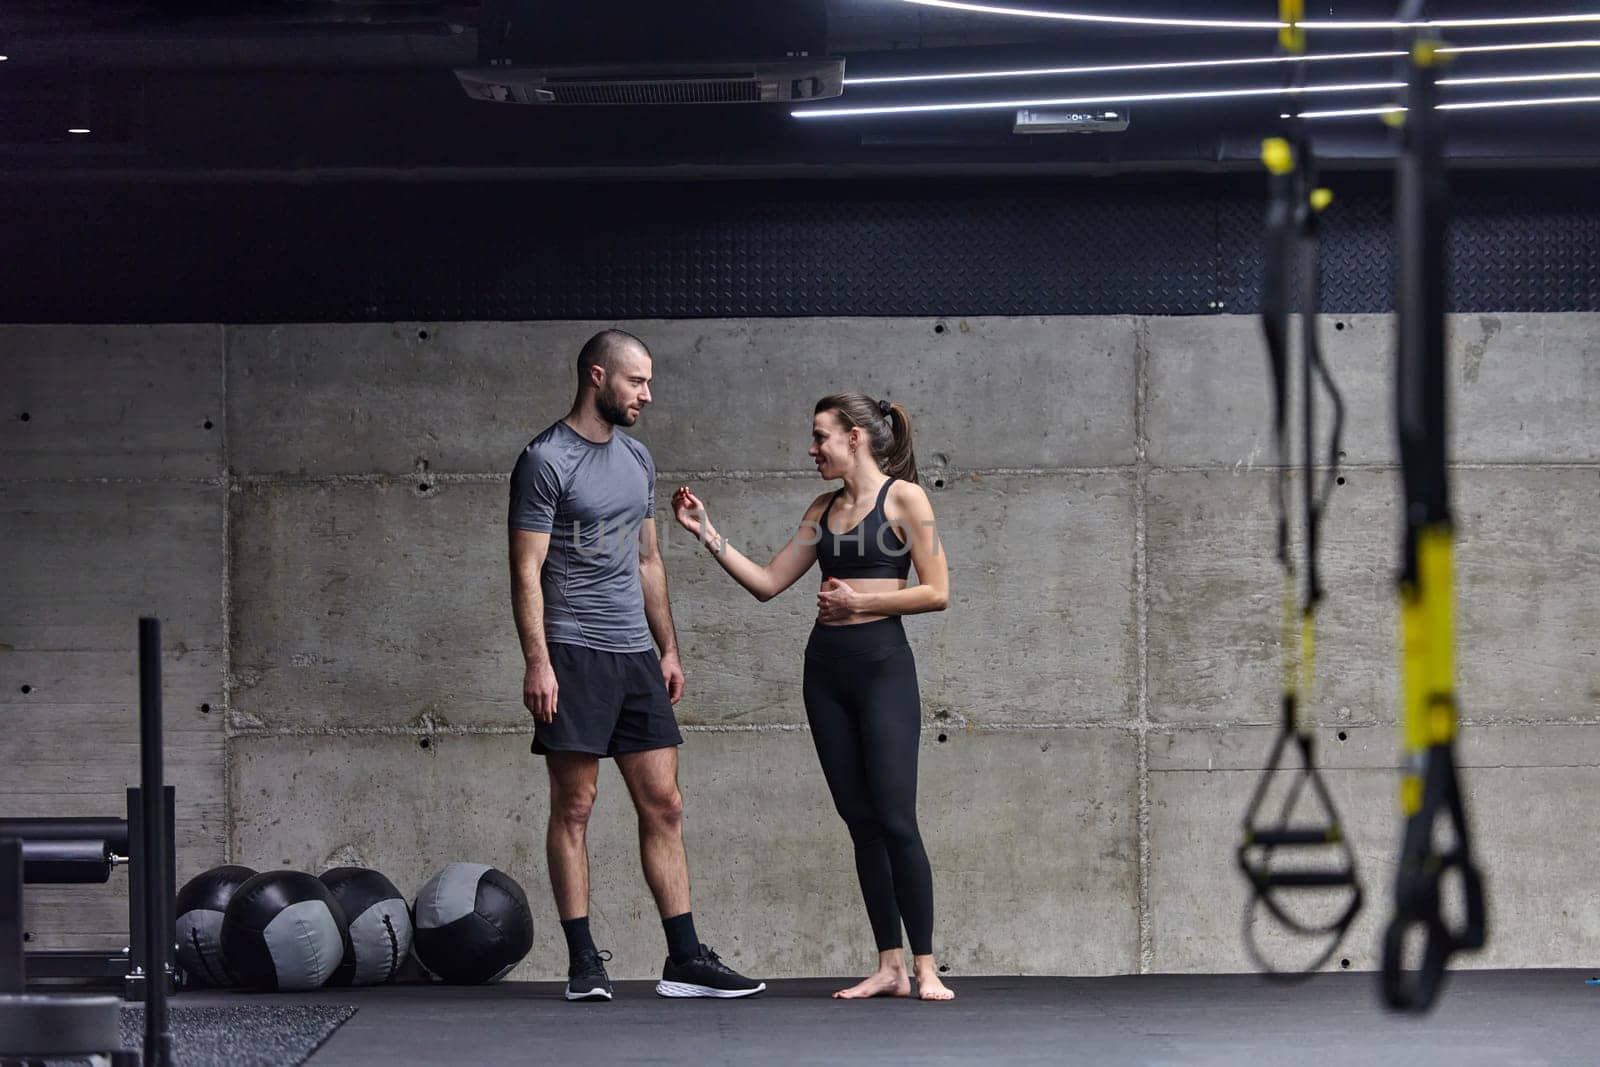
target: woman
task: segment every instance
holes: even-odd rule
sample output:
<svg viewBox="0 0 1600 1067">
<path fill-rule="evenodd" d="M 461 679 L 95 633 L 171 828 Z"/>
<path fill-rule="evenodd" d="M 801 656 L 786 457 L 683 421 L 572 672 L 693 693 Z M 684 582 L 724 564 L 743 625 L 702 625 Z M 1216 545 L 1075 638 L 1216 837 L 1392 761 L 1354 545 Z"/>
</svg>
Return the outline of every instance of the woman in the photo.
<svg viewBox="0 0 1600 1067">
<path fill-rule="evenodd" d="M 948 567 L 940 549 L 929 499 L 917 480 L 910 425 L 904 407 L 853 393 L 826 396 L 815 407 L 809 453 L 823 479 L 842 479 L 842 489 L 818 496 L 806 510 L 797 533 L 764 568 L 733 549 L 712 525 L 702 502 L 686 486 L 678 488 L 672 504 L 678 523 L 704 543 L 728 573 L 761 602 L 779 595 L 820 560 L 823 580 L 817 596 L 818 616 L 806 649 L 803 695 L 811 732 L 834 802 L 854 841 L 857 870 L 879 954 L 878 968 L 862 982 L 834 993 L 839 998 L 911 995 L 900 936 L 902 920 L 909 936 L 918 997 L 925 1000 L 950 1000 L 954 995 L 941 981 L 932 948 L 933 909 L 931 872 L 915 817 L 916 778 L 921 715 L 914 661 L 900 616 L 944 609 L 948 601 Z M 906 578 L 914 563 L 920 584 L 907 589 Z"/>
</svg>

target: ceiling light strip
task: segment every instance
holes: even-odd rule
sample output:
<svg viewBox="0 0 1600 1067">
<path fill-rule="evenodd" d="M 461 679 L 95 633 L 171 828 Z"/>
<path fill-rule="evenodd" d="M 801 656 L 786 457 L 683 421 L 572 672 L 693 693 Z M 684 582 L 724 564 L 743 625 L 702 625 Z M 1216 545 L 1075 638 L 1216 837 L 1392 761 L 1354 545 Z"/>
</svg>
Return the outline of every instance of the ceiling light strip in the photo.
<svg viewBox="0 0 1600 1067">
<path fill-rule="evenodd" d="M 1600 103 L 1600 96 L 1571 96 L 1506 100 L 1460 102 L 1436 105 L 1436 110 L 1474 110 L 1539 106 L 1557 106 Z M 1301 112 L 1298 117 L 1308 119 L 1326 119 L 1404 113 L 1408 108 L 1396 105 L 1384 107 L 1311 111 Z M 1291 117 L 1286 114 L 1279 117 Z"/>
<path fill-rule="evenodd" d="M 1276 20 L 1245 20 L 1115 15 L 1023 8 L 958 0 L 903 0 L 921 6 L 985 14 L 1098 24 L 1180 28 L 1278 30 L 1291 24 Z M 1331 31 L 1392 30 L 1419 28 L 1485 28 L 1590 23 L 1600 23 L 1600 13 L 1585 14 L 1415 20 L 1411 21 L 1377 20 L 1305 20 L 1295 24 L 1307 30 Z"/>
<path fill-rule="evenodd" d="M 1197 69 L 1307 62 L 1397 58 L 1406 54 L 1401 50 L 1385 50 L 1341 53 L 1230 58 L 1224 59 L 1154 62 L 943 73 L 879 76 L 848 77 L 843 80 L 846 87 L 933 82 L 1118 73 L 1160 70 Z M 1455 54 L 1600 47 L 1600 40 L 1567 41 L 1440 48 L 1439 52 Z"/>
<path fill-rule="evenodd" d="M 1291 96 L 1403 89 L 1404 82 L 1379 82 L 1339 83 L 1298 87 L 1290 86 L 1218 90 L 1085 96 L 1066 98 L 1032 99 L 863 107 L 820 108 L 791 111 L 792 116 L 806 119 L 895 115 L 1049 107 L 1232 99 L 1287 95 Z M 1441 79 L 1439 84 L 1449 86 L 1509 84 L 1600 79 L 1600 71 L 1556 74 L 1516 75 L 1471 78 Z"/>
</svg>

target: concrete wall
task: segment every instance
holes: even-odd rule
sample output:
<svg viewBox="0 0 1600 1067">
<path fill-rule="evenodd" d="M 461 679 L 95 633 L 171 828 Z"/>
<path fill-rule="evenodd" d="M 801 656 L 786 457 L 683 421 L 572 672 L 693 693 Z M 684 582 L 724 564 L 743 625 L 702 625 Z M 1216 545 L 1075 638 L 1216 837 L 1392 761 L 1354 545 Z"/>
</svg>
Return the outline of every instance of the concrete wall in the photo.
<svg viewBox="0 0 1600 1067">
<path fill-rule="evenodd" d="M 1238 924 L 1246 895 L 1230 859 L 1238 821 L 1272 736 L 1278 649 L 1264 358 L 1251 318 L 849 319 L 625 323 L 656 349 L 655 401 L 636 430 L 656 455 L 673 602 L 688 678 L 683 776 L 696 912 L 703 935 L 747 970 L 769 976 L 857 973 L 872 957 L 846 834 L 832 810 L 805 730 L 798 681 L 813 580 L 762 606 L 745 596 L 664 517 L 672 486 L 691 483 L 735 542 L 758 558 L 780 546 L 819 485 L 805 456 L 811 403 L 824 392 L 851 387 L 906 403 L 952 567 L 951 610 L 908 620 L 924 697 L 921 811 L 938 890 L 938 948 L 954 973 L 1088 974 L 1245 969 Z M 519 697 L 520 661 L 507 603 L 504 477 L 522 444 L 567 407 L 573 354 L 595 323 L 468 323 L 280 327 L 0 328 L 0 475 L 8 594 L 0 611 L 0 813 L 50 814 L 110 811 L 134 775 L 134 614 L 152 610 L 166 619 L 171 768 L 180 790 L 180 878 L 227 858 L 259 867 L 370 863 L 411 892 L 439 865 L 458 858 L 496 863 L 522 881 L 536 907 L 537 945 L 518 977 L 555 977 L 565 966 L 542 858 L 546 789 Z M 1593 892 L 1600 697 L 1594 626 L 1600 571 L 1590 532 L 1600 514 L 1598 315 L 1504 315 L 1453 320 L 1464 766 L 1493 902 L 1491 946 L 1464 966 L 1580 965 L 1600 953 L 1600 903 Z M 1351 403 L 1345 476 L 1328 521 L 1317 721 L 1332 785 L 1356 836 L 1371 903 L 1333 967 L 1372 968 L 1396 850 L 1393 566 L 1398 519 L 1387 393 L 1390 320 L 1356 315 L 1325 322 L 1327 352 Z M 607 767 L 592 831 L 595 931 L 621 977 L 658 969 L 662 948 L 620 779 Z M 81 944 L 116 936 L 120 889 L 37 893 L 28 919 L 42 944 Z"/>
</svg>

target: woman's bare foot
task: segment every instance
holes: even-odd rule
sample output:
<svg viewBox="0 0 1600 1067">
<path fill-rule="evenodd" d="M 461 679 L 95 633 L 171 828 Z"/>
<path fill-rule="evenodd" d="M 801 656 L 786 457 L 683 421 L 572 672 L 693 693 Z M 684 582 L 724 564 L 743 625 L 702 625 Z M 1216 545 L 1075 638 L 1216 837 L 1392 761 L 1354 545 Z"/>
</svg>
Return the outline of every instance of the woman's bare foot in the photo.
<svg viewBox="0 0 1600 1067">
<path fill-rule="evenodd" d="M 833 999 L 858 999 L 882 996 L 905 997 L 910 996 L 910 982 L 908 974 L 904 968 L 881 967 L 874 973 L 855 985 L 832 993 Z"/>
<path fill-rule="evenodd" d="M 952 1001 L 956 995 L 942 982 L 931 956 L 916 960 L 916 979 L 918 999 L 926 1001 Z"/>
</svg>

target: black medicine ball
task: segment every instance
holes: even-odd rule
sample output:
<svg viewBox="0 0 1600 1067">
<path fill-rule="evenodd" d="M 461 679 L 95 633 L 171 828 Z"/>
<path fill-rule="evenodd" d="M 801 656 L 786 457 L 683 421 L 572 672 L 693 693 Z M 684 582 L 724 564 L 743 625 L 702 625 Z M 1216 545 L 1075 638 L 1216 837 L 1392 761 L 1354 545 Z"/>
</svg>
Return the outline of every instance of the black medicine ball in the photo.
<svg viewBox="0 0 1600 1067">
<path fill-rule="evenodd" d="M 221 948 L 221 928 L 226 908 L 236 890 L 257 873 L 252 869 L 237 865 L 224 865 L 203 872 L 186 883 L 178 893 L 175 902 L 177 959 L 190 985 L 229 988 L 238 985 L 237 980 L 226 971 Z"/>
<path fill-rule="evenodd" d="M 326 886 L 313 875 L 281 869 L 256 875 L 238 888 L 225 911 L 221 935 L 223 955 L 231 972 L 245 985 L 265 991 L 306 991 L 322 986 L 343 961 L 347 935 L 344 914 Z"/>
<path fill-rule="evenodd" d="M 530 909 L 523 888 L 506 873 L 483 864 L 453 863 L 444 868 L 419 891 L 413 913 L 415 955 L 426 970 L 446 983 L 473 984 L 497 981 L 525 957 L 532 946 L 534 931 Z"/>
</svg>

